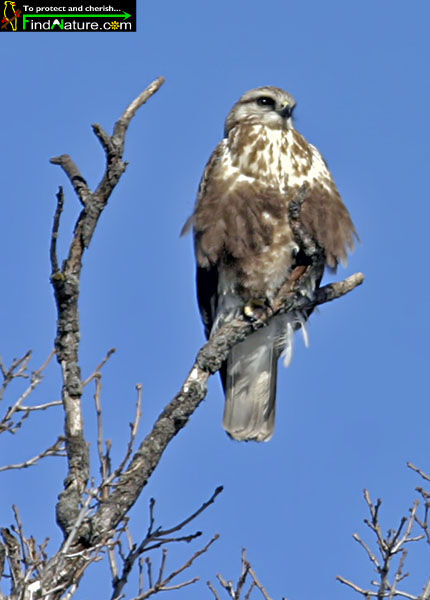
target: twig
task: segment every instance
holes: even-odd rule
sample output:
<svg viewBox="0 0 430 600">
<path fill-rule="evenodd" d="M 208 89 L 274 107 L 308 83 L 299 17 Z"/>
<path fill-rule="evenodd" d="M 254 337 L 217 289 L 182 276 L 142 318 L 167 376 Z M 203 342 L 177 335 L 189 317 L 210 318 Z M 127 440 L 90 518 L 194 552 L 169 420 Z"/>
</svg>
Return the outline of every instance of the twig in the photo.
<svg viewBox="0 0 430 600">
<path fill-rule="evenodd" d="M 366 598 L 375 597 L 378 595 L 376 592 L 365 590 L 357 585 L 341 576 L 337 575 L 336 578 L 339 582 L 344 584 L 350 587 L 356 591 L 360 593 Z"/>
<path fill-rule="evenodd" d="M 165 77 L 160 77 L 155 80 L 134 100 L 131 103 L 126 109 L 120 119 L 116 123 L 114 128 L 113 141 L 120 146 L 120 151 L 122 152 L 124 148 L 125 136 L 129 125 L 132 119 L 141 106 L 142 106 L 158 91 L 165 81 Z"/>
<path fill-rule="evenodd" d="M 249 600 L 252 592 L 253 590 L 256 586 L 255 581 L 252 581 L 247 593 L 246 594 L 244 598 L 244 600 Z M 285 600 L 287 599 L 282 599 Z"/>
<path fill-rule="evenodd" d="M 412 470 L 419 474 L 421 477 L 427 481 L 430 481 L 430 476 L 410 462 L 407 462 L 407 466 Z"/>
<path fill-rule="evenodd" d="M 56 351 L 51 351 L 48 357 L 39 369 L 35 370 L 31 375 L 30 385 L 25 389 L 13 406 L 10 406 L 2 422 L 10 421 L 14 414 L 18 411 L 23 411 L 22 404 L 31 394 L 34 390 L 41 382 L 43 377 L 43 373 L 52 359 Z M 10 376 L 10 379 L 20 376 L 23 376 L 23 372 L 27 365 L 31 357 L 30 351 L 22 360 L 25 361 L 25 366 L 22 362 L 20 368 L 16 374 Z"/>
<path fill-rule="evenodd" d="M 37 455 L 21 463 L 13 464 L 8 465 L 0 467 L 0 472 L 10 470 L 27 468 L 34 465 L 42 459 L 49 456 L 58 456 L 62 457 L 66 456 L 64 449 L 64 437 L 59 437 L 54 444 L 53 444 L 48 448 Z"/>
<path fill-rule="evenodd" d="M 96 411 L 97 429 L 97 445 L 100 467 L 101 480 L 104 481 L 108 476 L 108 471 L 106 457 L 103 451 L 103 442 L 104 438 L 103 433 L 103 425 L 101 401 L 101 390 L 102 388 L 101 377 L 99 374 L 95 376 L 96 386 L 96 390 L 94 395 L 94 399 Z M 104 485 L 102 491 L 102 498 L 107 499 L 108 489 Z"/>
<path fill-rule="evenodd" d="M 116 348 L 111 348 L 107 353 L 105 357 L 97 366 L 91 375 L 86 378 L 82 383 L 82 387 L 84 387 L 89 384 L 92 380 L 100 374 L 101 370 L 116 351 Z"/>
<path fill-rule="evenodd" d="M 141 595 L 144 591 L 144 562 L 145 562 L 143 557 L 140 557 L 138 563 L 139 578 L 138 589 L 138 595 Z"/>
<path fill-rule="evenodd" d="M 367 599 L 373 597 L 380 598 L 380 593 L 378 592 L 367 590 L 364 589 L 350 581 L 340 576 L 335 577 L 339 582 L 344 584 L 350 587 L 361 594 Z M 395 596 L 403 597 L 412 600 L 424 600 L 424 598 L 416 596 L 400 590 L 395 590 Z"/>
<path fill-rule="evenodd" d="M 256 586 L 260 591 L 265 599 L 266 600 L 272 600 L 267 591 L 261 583 L 258 578 L 254 570 L 250 567 L 249 570 L 249 574 L 251 575 L 254 582 Z"/>
<path fill-rule="evenodd" d="M 353 538 L 364 548 L 367 553 L 369 558 L 373 563 L 377 569 L 381 566 L 377 558 L 370 548 L 360 537 L 357 533 L 353 533 Z"/>
<path fill-rule="evenodd" d="M 223 576 L 219 573 L 216 576 L 220 584 L 225 590 L 228 594 L 232 600 L 236 600 L 235 596 L 234 585 L 233 587 L 233 583 L 234 582 L 225 580 Z"/>
<path fill-rule="evenodd" d="M 217 591 L 214 587 L 212 583 L 210 581 L 206 581 L 207 585 L 211 591 L 213 593 L 216 600 L 221 600 L 221 599 Z"/>
<path fill-rule="evenodd" d="M 261 583 L 247 558 L 245 549 L 243 549 L 242 554 L 242 562 L 244 566 L 246 571 L 252 578 L 254 584 L 260 591 L 265 599 L 266 600 L 272 600 L 264 586 Z"/>
<path fill-rule="evenodd" d="M 66 154 L 60 156 L 51 158 L 50 163 L 61 166 L 73 186 L 76 193 L 83 206 L 85 206 L 91 197 L 91 192 L 79 169 L 70 156 Z M 62 187 L 60 187 L 57 195 L 58 201 L 57 210 L 55 214 L 53 232 L 53 238 L 54 236 L 54 232 L 58 235 L 60 220 L 64 200 Z M 56 262 L 56 256 L 53 257 L 51 252 L 51 259 L 54 258 L 54 262 Z M 53 245 L 51 243 L 51 250 Z"/>
<path fill-rule="evenodd" d="M 250 586 L 243 600 L 249 600 L 253 589 L 257 588 L 261 593 L 265 600 L 272 600 L 266 589 L 260 581 L 257 575 L 247 557 L 245 548 L 243 548 L 241 558 L 241 572 L 235 588 L 233 581 L 227 580 L 219 573 L 216 576 L 221 586 L 232 600 L 241 600 L 241 594 L 246 582 L 251 579 Z M 220 597 L 211 582 L 206 582 L 209 588 L 218 600 L 220 600 Z"/>
<path fill-rule="evenodd" d="M 148 582 L 151 590 L 153 587 L 152 567 L 152 565 L 151 561 L 149 557 L 147 557 L 146 556 L 145 561 L 147 568 L 147 572 Z"/>
<path fill-rule="evenodd" d="M 16 523 L 16 529 L 13 525 L 12 527 L 17 535 L 21 546 L 21 551 L 22 561 L 26 569 L 28 569 L 28 565 L 26 549 L 26 540 L 24 534 L 22 521 L 20 516 L 18 507 L 13 504 L 12 507 Z"/>
<path fill-rule="evenodd" d="M 159 572 L 157 580 L 157 584 L 160 585 L 163 580 L 164 573 L 167 556 L 167 549 L 163 547 L 162 553 L 161 564 L 160 562 Z"/>
<path fill-rule="evenodd" d="M 223 490 L 223 486 L 218 486 L 210 498 L 205 502 L 191 515 L 183 521 L 177 525 L 169 529 L 165 530 L 160 530 L 162 529 L 156 531 L 157 537 L 169 535 L 184 528 L 188 524 L 199 516 L 203 512 L 212 504 L 214 503 L 217 497 Z"/>
<path fill-rule="evenodd" d="M 30 412 L 42 410 L 45 410 L 52 407 L 56 406 L 60 406 L 62 405 L 62 401 L 60 400 L 58 401 L 54 401 L 38 405 L 21 405 L 18 409 L 18 411 L 25 412 Z"/>
<path fill-rule="evenodd" d="M 60 220 L 64 205 L 64 195 L 63 188 L 61 185 L 57 194 L 57 205 L 54 217 L 52 231 L 51 235 L 50 256 L 51 263 L 53 272 L 56 273 L 59 271 L 58 257 L 57 252 L 57 243 L 59 232 Z"/>
<path fill-rule="evenodd" d="M 8 528 L 1 528 L 1 534 L 7 551 L 6 553 L 11 572 L 13 585 L 12 588 L 13 591 L 19 591 L 21 583 L 24 578 L 24 573 L 21 566 L 21 561 L 23 558 L 21 554 L 20 545 L 18 541 Z"/>
<path fill-rule="evenodd" d="M 394 578 L 393 584 L 391 588 L 389 596 L 389 600 L 393 600 L 395 598 L 397 589 L 397 584 L 406 577 L 407 577 L 408 573 L 404 574 L 403 571 L 404 566 L 407 555 L 407 550 L 403 549 L 399 563 L 395 573 Z"/>
<path fill-rule="evenodd" d="M 371 519 L 365 519 L 365 522 L 375 535 L 377 547 L 380 558 L 378 558 L 368 545 L 355 533 L 353 537 L 363 548 L 374 566 L 379 577 L 379 581 L 371 581 L 371 585 L 377 587 L 376 591 L 366 589 L 338 575 L 337 580 L 355 590 L 367 599 L 375 597 L 379 600 L 393 600 L 398 597 L 407 598 L 411 600 L 424 600 L 427 587 L 421 596 L 417 596 L 408 592 L 398 589 L 397 585 L 409 575 L 404 570 L 407 554 L 406 544 L 422 540 L 426 535 L 412 535 L 414 523 L 418 523 L 426 532 L 427 513 L 422 524 L 417 516 L 419 503 L 416 499 L 411 507 L 409 517 L 402 517 L 398 529 L 389 529 L 386 535 L 383 534 L 379 519 L 379 513 L 382 503 L 379 498 L 374 504 L 368 491 L 364 489 L 364 497 L 370 513 Z M 400 557 L 396 569 L 392 565 L 393 557 L 400 553 Z M 427 586 L 430 595 L 430 579 Z M 390 574 L 395 570 L 391 582 Z M 419 471 L 416 467 L 414 470 Z"/>
<path fill-rule="evenodd" d="M 429 577 L 423 590 L 423 592 L 421 595 L 421 600 L 428 600 L 430 597 L 430 577 Z"/>
<path fill-rule="evenodd" d="M 220 537 L 217 533 L 204 547 L 197 551 L 184 563 L 177 569 L 173 571 L 165 578 L 159 575 L 155 584 L 151 584 L 151 586 L 147 591 L 140 595 L 135 597 L 133 600 L 143 600 L 160 591 L 167 591 L 179 589 L 191 585 L 199 580 L 199 577 L 195 577 L 179 584 L 173 585 L 169 585 L 177 576 L 186 570 L 191 567 L 191 566 L 198 557 L 207 552 L 211 545 Z M 162 562 L 163 571 L 164 567 L 165 558 Z M 148 577 L 148 579 L 152 579 L 152 577 Z"/>
<path fill-rule="evenodd" d="M 29 362 L 31 358 L 32 354 L 31 349 L 22 357 L 14 360 L 9 368 L 6 367 L 3 361 L 0 356 L 0 370 L 2 374 L 4 380 L 2 385 L 0 389 L 0 401 L 3 399 L 4 393 L 7 387 L 12 380 L 20 377 L 24 378 L 28 378 L 26 371 Z"/>
<path fill-rule="evenodd" d="M 125 455 L 124 456 L 121 462 L 110 476 L 102 485 L 110 485 L 110 483 L 122 474 L 125 466 L 129 460 L 132 454 L 142 415 L 142 384 L 136 384 L 137 396 L 135 417 L 132 423 L 130 423 L 130 436 Z"/>
<path fill-rule="evenodd" d="M 241 574 L 238 580 L 235 592 L 235 597 L 240 599 L 241 591 L 247 578 L 250 568 L 250 564 L 247 560 L 246 555 L 246 550 L 244 547 L 242 550 L 242 565 Z"/>
</svg>

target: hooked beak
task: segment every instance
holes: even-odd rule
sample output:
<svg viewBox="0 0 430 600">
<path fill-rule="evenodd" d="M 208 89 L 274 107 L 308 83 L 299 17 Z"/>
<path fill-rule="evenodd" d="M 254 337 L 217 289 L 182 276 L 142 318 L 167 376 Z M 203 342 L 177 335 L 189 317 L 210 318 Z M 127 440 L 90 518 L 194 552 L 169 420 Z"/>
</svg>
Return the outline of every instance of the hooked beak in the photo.
<svg viewBox="0 0 430 600">
<path fill-rule="evenodd" d="M 288 119 L 291 117 L 293 108 L 290 104 L 286 103 L 284 103 L 281 105 L 281 109 L 279 112 L 280 115 L 284 118 Z"/>
</svg>

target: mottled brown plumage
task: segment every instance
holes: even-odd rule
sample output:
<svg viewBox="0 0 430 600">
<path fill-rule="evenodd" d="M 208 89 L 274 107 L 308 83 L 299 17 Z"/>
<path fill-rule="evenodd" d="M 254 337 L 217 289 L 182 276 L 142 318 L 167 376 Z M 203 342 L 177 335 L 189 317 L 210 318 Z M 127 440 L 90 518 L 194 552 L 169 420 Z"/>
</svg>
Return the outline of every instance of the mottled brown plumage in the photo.
<svg viewBox="0 0 430 600">
<path fill-rule="evenodd" d="M 327 265 L 332 268 L 345 261 L 347 250 L 353 247 L 355 229 L 324 160 L 316 148 L 293 128 L 292 113 L 295 103 L 291 95 L 281 89 L 269 86 L 249 91 L 234 105 L 226 120 L 224 137 L 210 158 L 203 175 L 194 212 L 192 216 L 197 264 L 198 297 L 207 336 L 242 310 L 249 311 L 258 303 L 270 301 L 300 259 L 301 253 L 288 222 L 289 203 L 303 184 L 308 183 L 308 193 L 301 212 L 301 220 L 306 230 L 324 250 Z M 226 396 L 224 425 L 231 436 L 237 439 L 267 440 L 273 433 L 275 404 L 277 359 L 284 348 L 290 354 L 293 331 L 303 324 L 308 315 L 289 314 L 276 317 L 269 326 L 253 334 L 232 350 L 222 375 Z"/>
</svg>

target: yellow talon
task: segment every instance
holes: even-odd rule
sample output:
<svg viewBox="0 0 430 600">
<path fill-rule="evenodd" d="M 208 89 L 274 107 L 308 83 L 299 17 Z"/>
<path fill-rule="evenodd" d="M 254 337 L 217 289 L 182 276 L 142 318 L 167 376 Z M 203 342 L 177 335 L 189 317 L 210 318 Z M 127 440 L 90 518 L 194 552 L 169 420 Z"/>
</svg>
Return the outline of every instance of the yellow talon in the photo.
<svg viewBox="0 0 430 600">
<path fill-rule="evenodd" d="M 249 305 L 245 305 L 243 311 L 246 317 L 251 318 L 253 315 L 253 310 L 251 306 Z"/>
<path fill-rule="evenodd" d="M 255 299 L 246 304 L 243 309 L 243 312 L 246 317 L 250 319 L 257 320 L 259 319 L 259 313 L 267 307 L 266 301 L 263 299 Z"/>
</svg>

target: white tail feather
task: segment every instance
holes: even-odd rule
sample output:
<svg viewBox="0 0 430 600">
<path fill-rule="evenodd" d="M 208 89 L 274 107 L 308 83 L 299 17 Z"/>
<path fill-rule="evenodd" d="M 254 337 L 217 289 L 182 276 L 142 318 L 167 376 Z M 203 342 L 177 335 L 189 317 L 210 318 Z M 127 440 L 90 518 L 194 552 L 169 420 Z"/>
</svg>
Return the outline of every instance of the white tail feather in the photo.
<svg viewBox="0 0 430 600">
<path fill-rule="evenodd" d="M 294 347 L 294 332 L 293 327 L 290 320 L 286 323 L 285 340 L 285 345 L 284 349 L 282 353 L 284 367 L 288 367 L 290 364 L 292 359 Z"/>
<path fill-rule="evenodd" d="M 306 321 L 302 320 L 301 323 L 301 328 L 303 339 L 304 344 L 307 349 L 309 346 L 309 336 L 308 332 L 307 325 Z"/>
<path fill-rule="evenodd" d="M 268 441 L 272 437 L 274 430 L 277 374 L 277 360 L 282 353 L 285 367 L 289 365 L 292 359 L 294 343 L 294 332 L 301 326 L 305 345 L 308 346 L 308 337 L 304 320 L 301 315 L 282 314 L 274 318 L 269 324 L 253 333 L 231 349 L 227 362 L 227 370 L 225 386 L 225 404 L 223 425 L 229 435 L 236 440 Z"/>
<path fill-rule="evenodd" d="M 232 348 L 227 362 L 226 399 L 223 422 L 224 427 L 231 437 L 238 440 L 244 440 L 267 441 L 272 437 L 274 429 L 277 369 L 277 360 L 285 345 L 292 349 L 292 340 L 295 330 L 286 315 L 280 315 L 273 319 L 269 325 L 253 333 L 242 342 Z"/>
</svg>

